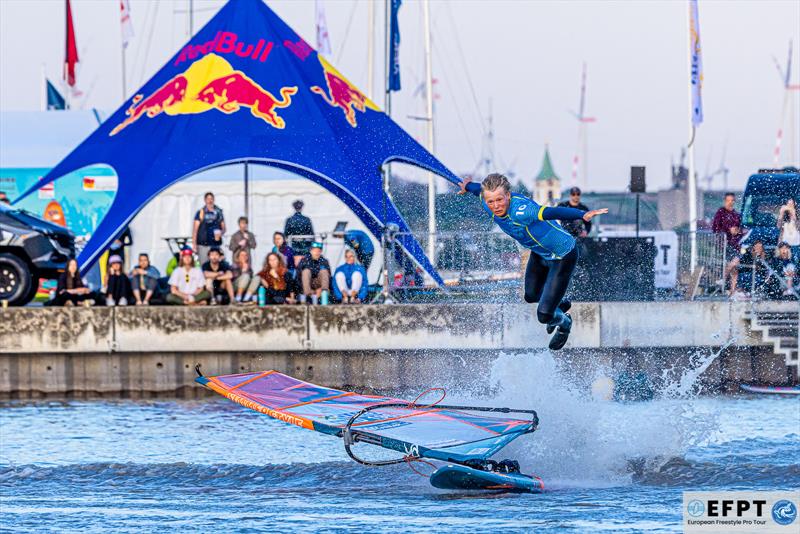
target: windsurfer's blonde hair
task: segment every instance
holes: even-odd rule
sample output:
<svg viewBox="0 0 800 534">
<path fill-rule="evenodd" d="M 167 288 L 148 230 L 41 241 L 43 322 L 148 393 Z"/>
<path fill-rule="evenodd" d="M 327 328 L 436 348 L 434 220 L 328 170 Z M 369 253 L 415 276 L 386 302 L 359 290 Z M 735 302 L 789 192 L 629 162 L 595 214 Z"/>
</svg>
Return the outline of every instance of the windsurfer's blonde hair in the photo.
<svg viewBox="0 0 800 534">
<path fill-rule="evenodd" d="M 494 191 L 501 187 L 508 194 L 511 190 L 511 186 L 507 177 L 499 173 L 491 173 L 482 182 L 481 186 L 482 192 L 489 191 Z"/>
</svg>

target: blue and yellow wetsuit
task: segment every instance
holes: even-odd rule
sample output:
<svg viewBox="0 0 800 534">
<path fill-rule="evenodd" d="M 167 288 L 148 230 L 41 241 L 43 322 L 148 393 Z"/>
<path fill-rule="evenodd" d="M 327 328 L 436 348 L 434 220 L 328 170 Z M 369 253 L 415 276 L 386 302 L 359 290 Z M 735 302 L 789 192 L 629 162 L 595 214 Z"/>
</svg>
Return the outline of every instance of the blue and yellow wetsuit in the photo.
<svg viewBox="0 0 800 534">
<path fill-rule="evenodd" d="M 532 252 L 526 268 L 525 281 L 525 300 L 530 303 L 538 302 L 537 315 L 540 322 L 547 324 L 552 322 L 566 291 L 577 260 L 576 243 L 574 237 L 562 228 L 558 220 L 580 220 L 586 212 L 574 208 L 541 206 L 531 199 L 512 192 L 508 210 L 503 217 L 495 216 L 484 202 L 483 207 L 492 217 L 493 221 L 507 234 Z M 476 183 L 468 183 L 466 190 L 480 197 L 481 185 Z"/>
</svg>

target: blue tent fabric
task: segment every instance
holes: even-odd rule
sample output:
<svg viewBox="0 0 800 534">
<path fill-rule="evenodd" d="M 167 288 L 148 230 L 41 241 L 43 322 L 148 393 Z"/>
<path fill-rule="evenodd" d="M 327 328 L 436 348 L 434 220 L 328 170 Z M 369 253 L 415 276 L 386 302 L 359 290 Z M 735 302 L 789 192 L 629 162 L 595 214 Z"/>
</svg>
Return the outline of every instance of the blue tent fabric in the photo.
<svg viewBox="0 0 800 534">
<path fill-rule="evenodd" d="M 261 0 L 230 0 L 163 68 L 38 183 L 22 195 L 20 199 L 64 175 L 90 165 L 107 164 L 118 174 L 118 191 L 110 209 L 79 256 L 82 270 L 89 269 L 117 233 L 157 194 L 179 180 L 216 166 L 245 161 L 278 167 L 300 175 L 320 184 L 347 204 L 377 238 L 385 225 L 395 222 L 403 233 L 410 229 L 382 188 L 381 166 L 391 161 L 406 162 L 433 172 L 456 184 L 459 179 L 404 131 L 303 40 Z M 440 284 L 441 279 L 415 238 L 403 237 L 402 246 Z"/>
</svg>

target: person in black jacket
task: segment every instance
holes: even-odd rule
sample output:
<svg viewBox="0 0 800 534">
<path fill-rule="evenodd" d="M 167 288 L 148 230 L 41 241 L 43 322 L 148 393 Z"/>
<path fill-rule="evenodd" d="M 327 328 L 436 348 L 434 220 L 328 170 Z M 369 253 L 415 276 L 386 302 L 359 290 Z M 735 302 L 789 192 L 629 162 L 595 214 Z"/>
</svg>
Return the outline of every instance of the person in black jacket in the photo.
<svg viewBox="0 0 800 534">
<path fill-rule="evenodd" d="M 300 280 L 302 287 L 302 293 L 300 296 L 300 302 L 305 302 L 309 298 L 312 304 L 317 304 L 323 291 L 330 291 L 330 283 L 332 275 L 330 264 L 327 259 L 322 256 L 322 243 L 317 242 L 313 242 L 310 251 L 310 255 L 302 259 L 298 266 L 298 271 Z"/>
<path fill-rule="evenodd" d="M 561 220 L 561 226 L 574 237 L 578 238 L 583 237 L 587 237 L 591 231 L 592 225 L 591 221 L 586 221 L 582 219 L 574 220 Z M 581 202 L 581 190 L 577 187 L 572 187 L 569 192 L 570 196 L 569 200 L 559 203 L 558 207 L 574 208 L 584 211 L 590 211 L 588 207 Z"/>
<path fill-rule="evenodd" d="M 72 257 L 67 263 L 66 269 L 59 277 L 55 297 L 47 304 L 55 306 L 73 306 L 87 300 L 91 301 L 91 292 L 89 288 L 85 286 L 79 272 L 78 264 L 76 259 Z"/>
<path fill-rule="evenodd" d="M 301 213 L 304 206 L 303 200 L 297 200 L 292 204 L 296 214 L 289 217 L 285 223 L 284 233 L 288 241 L 294 252 L 294 256 L 295 266 L 299 265 L 299 263 L 309 252 L 313 237 L 310 239 L 297 239 L 291 240 L 292 236 L 314 236 L 313 224 L 309 218 Z"/>
<path fill-rule="evenodd" d="M 130 280 L 124 273 L 122 265 L 122 259 L 119 255 L 114 255 L 109 258 L 109 269 L 107 277 L 106 302 L 106 306 L 124 306 L 132 301 L 132 288 Z"/>
</svg>

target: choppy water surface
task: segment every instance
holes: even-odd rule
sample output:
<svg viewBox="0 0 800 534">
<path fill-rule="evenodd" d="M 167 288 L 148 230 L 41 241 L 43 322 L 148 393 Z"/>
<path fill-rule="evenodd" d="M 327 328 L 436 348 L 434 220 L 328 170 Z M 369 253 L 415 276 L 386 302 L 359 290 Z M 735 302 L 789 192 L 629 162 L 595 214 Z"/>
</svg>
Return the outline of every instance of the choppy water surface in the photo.
<svg viewBox="0 0 800 534">
<path fill-rule="evenodd" d="M 0 529 L 28 530 L 199 531 L 280 529 L 284 531 L 499 531 L 680 531 L 681 491 L 704 489 L 789 489 L 800 481 L 800 398 L 674 398 L 627 405 L 593 400 L 564 381 L 546 354 L 500 358 L 486 385 L 500 387 L 494 399 L 480 402 L 537 408 L 541 421 L 540 430 L 513 443 L 503 456 L 519 458 L 525 471 L 544 477 L 548 490 L 544 495 L 494 495 L 438 491 L 406 466 L 366 468 L 349 461 L 337 439 L 285 425 L 220 398 L 192 401 L 82 401 L 3 404 L 0 408 Z M 448 400 L 472 400 L 467 392 L 451 391 Z"/>
</svg>

